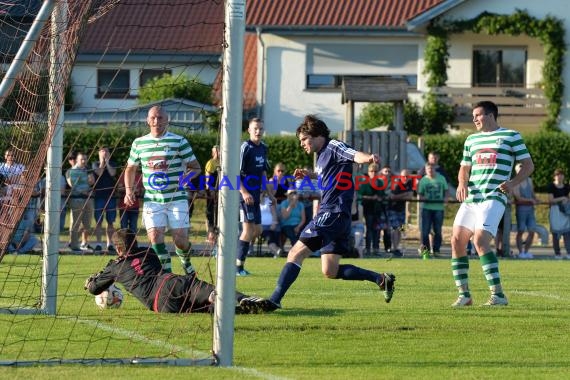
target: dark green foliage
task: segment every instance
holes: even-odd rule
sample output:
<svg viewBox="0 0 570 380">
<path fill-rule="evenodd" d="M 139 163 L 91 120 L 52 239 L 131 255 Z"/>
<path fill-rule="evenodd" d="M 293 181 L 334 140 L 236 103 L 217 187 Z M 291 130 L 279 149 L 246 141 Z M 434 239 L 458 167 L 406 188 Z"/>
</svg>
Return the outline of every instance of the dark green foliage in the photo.
<svg viewBox="0 0 570 380">
<path fill-rule="evenodd" d="M 163 74 L 162 76 L 151 79 L 139 90 L 139 104 L 146 104 L 150 102 L 170 98 L 178 98 L 187 99 L 206 104 L 212 104 L 212 87 L 201 83 L 198 78 L 191 79 L 183 75 L 175 77 L 169 74 Z"/>
<path fill-rule="evenodd" d="M 363 108 L 358 121 L 358 129 L 367 131 L 380 126 L 386 126 L 393 127 L 394 117 L 394 108 L 392 103 L 369 103 Z"/>
<path fill-rule="evenodd" d="M 566 182 L 570 177 L 570 135 L 560 132 L 543 132 L 523 137 L 532 156 L 535 166 L 535 170 L 532 176 L 535 186 L 540 192 L 544 192 L 548 184 L 553 181 L 553 173 L 556 168 L 562 168 L 566 174 Z"/>
<path fill-rule="evenodd" d="M 424 54 L 425 64 L 424 74 L 428 74 L 427 85 L 431 88 L 444 86 L 448 80 L 447 71 L 449 54 L 447 40 L 448 35 L 446 29 L 434 27 L 428 30 L 429 34 L 427 38 L 425 53 Z"/>
<path fill-rule="evenodd" d="M 203 83 L 197 78 L 191 78 L 181 75 L 175 77 L 169 74 L 163 74 L 162 76 L 153 78 L 140 88 L 138 100 L 139 104 L 145 104 L 170 98 L 175 98 L 186 99 L 205 104 L 211 105 L 213 101 L 213 90 L 211 86 Z M 220 112 L 211 112 L 203 111 L 202 116 L 206 122 L 206 128 L 211 131 L 217 131 L 220 124 Z"/>
<path fill-rule="evenodd" d="M 405 102 L 404 107 L 404 130 L 409 134 L 417 135 L 428 134 L 440 134 L 447 133 L 446 127 L 452 123 L 454 116 L 453 109 L 446 105 L 436 102 L 431 103 L 427 101 L 423 108 L 414 102 Z M 358 128 L 362 130 L 368 130 L 380 126 L 387 126 L 391 129 L 394 129 L 394 103 L 370 103 L 363 108 L 361 115 L 358 121 Z"/>
<path fill-rule="evenodd" d="M 424 133 L 427 124 L 425 115 L 422 110 L 417 103 L 413 102 L 406 102 L 404 108 L 404 127 L 405 131 L 409 134 L 414 134 L 420 135 Z"/>
<path fill-rule="evenodd" d="M 272 168 L 279 162 L 283 162 L 286 166 L 288 173 L 286 174 L 291 174 L 295 168 L 301 168 L 307 166 L 313 167 L 313 155 L 309 155 L 300 147 L 299 142 L 296 136 L 268 136 L 263 139 L 269 148 L 269 161 Z M 273 175 L 273 172 L 267 174 Z"/>
<path fill-rule="evenodd" d="M 425 102 L 422 108 L 422 112 L 425 124 L 423 131 L 423 134 L 443 134 L 447 133 L 447 126 L 453 126 L 454 116 L 455 118 L 453 107 L 437 101 L 435 94 L 428 93 L 425 97 Z"/>
</svg>

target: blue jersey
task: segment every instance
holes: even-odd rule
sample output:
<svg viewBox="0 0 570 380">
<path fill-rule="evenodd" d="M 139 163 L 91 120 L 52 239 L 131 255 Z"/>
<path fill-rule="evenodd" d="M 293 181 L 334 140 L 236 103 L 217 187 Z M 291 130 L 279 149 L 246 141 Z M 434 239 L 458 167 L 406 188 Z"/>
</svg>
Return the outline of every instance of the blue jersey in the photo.
<svg viewBox="0 0 570 380">
<path fill-rule="evenodd" d="M 354 185 L 352 177 L 354 158 L 356 151 L 345 143 L 334 139 L 329 139 L 324 146 L 317 154 L 316 172 L 321 182 L 320 187 L 322 189 L 321 202 L 319 208 L 319 212 L 327 211 L 333 213 L 337 213 L 341 212 L 350 216 L 354 194 Z M 349 189 L 337 187 L 339 178 L 341 178 L 345 181 L 353 182 Z"/>
<path fill-rule="evenodd" d="M 250 140 L 243 142 L 241 147 L 240 158 L 240 175 L 242 183 L 258 202 L 261 191 L 261 188 L 264 182 L 262 182 L 262 177 L 269 169 L 269 164 L 267 159 L 268 147 L 262 142 L 258 145 L 255 144 Z"/>
</svg>

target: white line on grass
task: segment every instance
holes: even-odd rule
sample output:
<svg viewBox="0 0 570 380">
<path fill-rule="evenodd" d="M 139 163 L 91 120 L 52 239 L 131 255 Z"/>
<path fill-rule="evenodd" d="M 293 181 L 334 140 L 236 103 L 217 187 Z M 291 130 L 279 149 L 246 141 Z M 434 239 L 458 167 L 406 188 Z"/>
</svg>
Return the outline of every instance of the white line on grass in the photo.
<svg viewBox="0 0 570 380">
<path fill-rule="evenodd" d="M 161 348 L 169 349 L 169 350 L 190 355 L 202 356 L 198 359 L 208 359 L 212 354 L 197 350 L 193 350 L 183 347 L 174 345 L 164 341 L 156 339 L 151 339 L 135 332 L 112 326 L 106 324 L 96 320 L 83 319 L 71 316 L 63 316 L 60 318 L 64 319 L 71 320 L 115 334 L 115 333 L 123 336 Z M 253 368 L 237 367 L 229 367 L 228 369 L 247 374 L 263 379 L 270 380 L 287 380 L 287 378 L 280 377 L 273 375 L 261 372 Z"/>
<path fill-rule="evenodd" d="M 153 346 L 166 349 L 171 351 L 185 353 L 189 355 L 195 355 L 200 357 L 197 359 L 205 359 L 213 356 L 209 353 L 197 350 L 191 350 L 187 348 L 174 345 L 164 341 L 156 339 L 151 339 L 135 332 L 120 328 L 108 325 L 96 320 L 83 319 L 75 317 L 69 316 L 61 318 L 75 321 L 93 327 L 99 328 L 99 329 L 133 339 L 137 341 L 153 345 Z"/>
<path fill-rule="evenodd" d="M 513 293 L 530 296 L 536 297 L 549 298 L 553 299 L 566 301 L 570 300 L 570 298 L 560 296 L 560 295 L 550 293 L 546 292 L 528 291 L 524 291 L 514 290 Z"/>
</svg>

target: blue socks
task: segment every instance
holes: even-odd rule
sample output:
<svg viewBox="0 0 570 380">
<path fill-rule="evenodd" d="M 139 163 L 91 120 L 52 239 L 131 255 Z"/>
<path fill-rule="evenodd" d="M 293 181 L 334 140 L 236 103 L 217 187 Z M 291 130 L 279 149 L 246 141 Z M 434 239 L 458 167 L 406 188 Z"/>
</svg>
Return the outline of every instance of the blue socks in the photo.
<svg viewBox="0 0 570 380">
<path fill-rule="evenodd" d="M 250 245 L 250 241 L 245 241 L 239 240 L 238 245 L 237 265 L 237 269 L 239 270 L 244 269 L 244 265 L 249 249 Z"/>
<path fill-rule="evenodd" d="M 371 282 L 380 283 L 381 281 L 381 274 L 361 268 L 353 265 L 348 264 L 346 265 L 339 265 L 338 273 L 336 277 L 337 279 L 361 281 L 366 280 Z"/>
<path fill-rule="evenodd" d="M 273 293 L 269 299 L 276 304 L 280 304 L 281 299 L 283 298 L 285 294 L 296 279 L 300 273 L 301 267 L 294 263 L 287 262 L 281 271 L 280 276 L 277 282 L 277 285 Z"/>
<path fill-rule="evenodd" d="M 280 304 L 281 300 L 300 273 L 301 267 L 295 263 L 289 262 L 285 264 L 282 270 L 273 294 L 269 298 L 273 303 Z M 349 264 L 347 265 L 339 265 L 339 268 L 336 279 L 364 281 L 365 280 L 379 284 L 382 280 L 382 275 L 378 273 Z"/>
</svg>

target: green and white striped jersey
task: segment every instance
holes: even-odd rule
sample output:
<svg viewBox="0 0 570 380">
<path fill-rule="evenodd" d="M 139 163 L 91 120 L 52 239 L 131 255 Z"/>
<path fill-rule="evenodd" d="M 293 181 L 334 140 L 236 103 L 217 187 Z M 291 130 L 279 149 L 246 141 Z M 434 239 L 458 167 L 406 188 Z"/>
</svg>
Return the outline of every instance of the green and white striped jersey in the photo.
<svg viewBox="0 0 570 380">
<path fill-rule="evenodd" d="M 510 180 L 513 167 L 515 161 L 519 161 L 531 157 L 520 134 L 516 131 L 503 128 L 490 132 L 481 132 L 468 136 L 464 144 L 463 155 L 461 166 L 471 166 L 468 188 L 469 194 L 465 202 L 480 202 L 493 199 L 497 200 L 506 205 L 508 197 L 497 189 L 502 182 Z"/>
<path fill-rule="evenodd" d="M 156 138 L 149 134 L 135 139 L 132 144 L 128 161 L 128 165 L 141 165 L 143 179 L 143 183 L 145 190 L 144 201 L 149 201 L 161 203 L 165 203 L 178 200 L 187 200 L 187 195 L 186 190 L 178 184 L 184 182 L 179 180 L 184 177 L 188 162 L 197 160 L 190 145 L 184 137 L 167 131 L 163 136 Z"/>
</svg>

